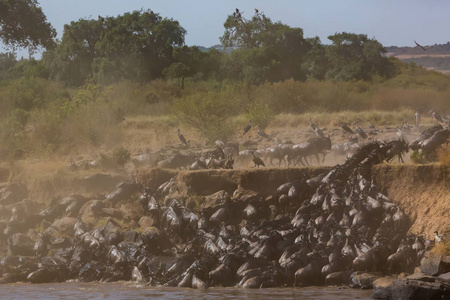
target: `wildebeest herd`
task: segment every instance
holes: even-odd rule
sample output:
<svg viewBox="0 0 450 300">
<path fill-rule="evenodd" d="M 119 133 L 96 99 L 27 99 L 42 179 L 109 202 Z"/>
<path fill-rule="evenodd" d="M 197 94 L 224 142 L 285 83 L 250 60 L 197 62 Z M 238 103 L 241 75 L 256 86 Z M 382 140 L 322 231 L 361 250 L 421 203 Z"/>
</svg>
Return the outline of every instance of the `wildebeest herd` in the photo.
<svg viewBox="0 0 450 300">
<path fill-rule="evenodd" d="M 241 146 L 236 142 L 223 143 L 217 140 L 215 150 L 201 151 L 190 150 L 178 151 L 171 155 L 160 158 L 154 165 L 161 168 L 187 169 L 191 170 L 210 169 L 231 169 L 237 167 L 246 168 L 250 166 L 256 167 L 263 166 L 308 166 L 315 163 L 319 165 L 324 163 L 327 153 L 332 153 L 335 162 L 340 162 L 342 157 L 350 155 L 362 146 L 375 140 L 376 135 L 381 131 L 371 127 L 367 133 L 357 125 L 355 130 L 358 134 L 343 124 L 344 133 L 352 132 L 347 142 L 332 145 L 331 135 L 325 136 L 322 131 L 318 134 L 319 127 L 315 124 L 310 122 L 316 136 L 310 137 L 305 141 L 296 144 L 290 141 L 284 142 L 264 148 L 257 148 L 257 142 L 253 142 L 248 145 L 248 149 L 239 151 Z M 447 141 L 450 135 L 450 129 L 438 124 L 428 128 L 408 144 L 407 136 L 412 130 L 407 124 L 403 124 L 395 128 L 383 130 L 392 138 L 378 141 L 387 152 L 385 159 L 389 162 L 398 157 L 398 162 L 403 162 L 403 155 L 410 150 L 422 153 L 423 157 L 431 161 L 436 160 L 436 150 Z M 255 164 L 255 158 L 262 160 L 262 164 Z M 248 124 L 244 130 L 244 135 L 248 130 Z"/>
<path fill-rule="evenodd" d="M 3 195 L 0 202 L 2 245 L 9 252 L 2 257 L 0 265 L 1 283 L 23 281 L 32 283 L 62 281 L 74 279 L 84 282 L 129 280 L 155 285 L 201 288 L 212 286 L 237 286 L 247 288 L 322 285 L 348 285 L 363 286 L 354 275 L 363 272 L 378 272 L 379 276 L 403 272 L 412 273 L 433 242 L 408 234 L 410 219 L 382 191 L 372 176 L 372 166 L 400 155 L 409 149 L 404 139 L 389 142 L 371 141 L 354 148 L 344 162 L 315 177 L 302 177 L 283 184 L 267 196 L 239 188 L 230 194 L 220 189 L 197 205 L 187 205 L 188 199 L 196 196 L 180 193 L 180 182 L 175 176 L 157 187 L 143 186 L 135 181 L 123 182 L 110 194 L 94 199 L 72 194 L 53 199 L 49 206 L 39 212 L 31 201 L 22 196 L 18 201 Z M 307 157 L 323 155 L 332 148 L 330 137 L 318 137 L 297 145 L 269 147 L 262 156 L 268 161 L 275 159 L 288 165 L 308 164 Z M 194 169 L 213 167 L 233 168 L 233 156 L 240 160 L 244 156 L 254 157 L 258 151 L 242 153 L 235 144 L 220 144 L 206 155 L 206 162 L 199 152 L 186 162 L 184 155 L 167 162 L 172 167 L 190 166 Z M 435 126 L 425 131 L 410 145 L 427 153 L 445 141 L 450 130 Z M 25 187 L 17 187 L 15 192 L 19 192 Z"/>
</svg>

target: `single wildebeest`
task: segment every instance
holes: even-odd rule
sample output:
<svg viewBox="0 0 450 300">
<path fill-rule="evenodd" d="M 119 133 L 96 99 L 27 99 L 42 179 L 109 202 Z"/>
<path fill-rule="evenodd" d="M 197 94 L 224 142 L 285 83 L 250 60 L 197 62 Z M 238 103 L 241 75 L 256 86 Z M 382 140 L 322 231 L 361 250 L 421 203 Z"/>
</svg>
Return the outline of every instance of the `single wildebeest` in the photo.
<svg viewBox="0 0 450 300">
<path fill-rule="evenodd" d="M 439 124 L 429 128 L 422 132 L 419 137 L 414 140 L 410 143 L 410 148 L 414 151 L 416 151 L 420 149 L 420 142 L 421 142 L 429 138 L 436 132 L 443 129 L 442 125 Z"/>
<path fill-rule="evenodd" d="M 329 136 L 325 138 L 311 138 L 306 142 L 295 145 L 292 146 L 290 153 L 288 157 L 288 163 L 294 158 L 294 165 L 301 163 L 304 167 L 303 158 L 308 166 L 309 165 L 306 157 L 314 155 L 320 165 L 319 153 L 323 155 L 322 163 L 324 162 L 326 153 L 324 152 L 327 150 L 331 150 L 331 140 Z"/>
<path fill-rule="evenodd" d="M 273 165 L 273 159 L 277 159 L 279 161 L 278 166 L 281 166 L 281 162 L 283 161 L 285 165 L 286 166 L 287 166 L 285 158 L 285 152 L 281 145 L 277 145 L 277 146 L 270 147 L 265 150 L 265 157 L 269 159 L 270 159 L 270 164 Z"/>
<path fill-rule="evenodd" d="M 402 153 L 407 153 L 409 149 L 408 143 L 405 140 L 401 139 L 402 140 L 397 140 L 389 142 L 388 145 L 389 148 L 386 153 L 386 161 L 390 162 L 396 155 L 398 157 L 398 161 L 404 163 L 403 156 L 402 158 Z"/>
<path fill-rule="evenodd" d="M 450 136 L 450 129 L 446 128 L 448 129 L 444 129 L 437 131 L 429 138 L 420 142 L 419 145 L 426 157 L 429 158 L 435 151 L 438 147 L 447 141 Z"/>
</svg>

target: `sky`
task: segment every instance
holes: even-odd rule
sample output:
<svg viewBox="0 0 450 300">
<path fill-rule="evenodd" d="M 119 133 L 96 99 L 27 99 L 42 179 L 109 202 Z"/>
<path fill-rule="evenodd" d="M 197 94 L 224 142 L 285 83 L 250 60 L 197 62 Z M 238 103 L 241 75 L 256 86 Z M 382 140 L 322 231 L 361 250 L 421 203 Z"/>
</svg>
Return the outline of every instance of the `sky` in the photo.
<svg viewBox="0 0 450 300">
<path fill-rule="evenodd" d="M 414 40 L 423 45 L 443 44 L 450 41 L 450 1 L 446 0 L 308 0 L 208 0 L 157 0 L 126 0 L 38 0 L 47 19 L 51 23 L 58 33 L 58 38 L 62 37 L 64 25 L 82 18 L 95 19 L 99 16 L 115 16 L 135 10 L 150 9 L 164 17 L 178 21 L 187 32 L 185 43 L 190 46 L 195 45 L 209 47 L 220 43 L 219 38 L 224 32 L 223 24 L 229 14 L 238 8 L 248 20 L 253 15 L 255 7 L 275 22 L 279 21 L 292 27 L 299 27 L 303 29 L 305 38 L 318 36 L 325 45 L 329 43 L 328 36 L 340 32 L 348 32 L 360 34 L 366 34 L 370 38 L 375 38 L 385 46 L 415 46 Z M 18 56 L 28 56 L 26 51 L 17 51 Z"/>
</svg>

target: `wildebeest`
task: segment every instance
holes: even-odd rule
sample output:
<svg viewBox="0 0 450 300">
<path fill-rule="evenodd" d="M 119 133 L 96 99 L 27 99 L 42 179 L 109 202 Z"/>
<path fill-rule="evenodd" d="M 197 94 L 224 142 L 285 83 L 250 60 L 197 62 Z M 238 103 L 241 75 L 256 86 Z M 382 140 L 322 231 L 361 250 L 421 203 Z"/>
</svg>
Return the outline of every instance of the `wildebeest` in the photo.
<svg viewBox="0 0 450 300">
<path fill-rule="evenodd" d="M 404 161 L 403 160 L 402 153 L 407 153 L 409 149 L 408 143 L 403 139 L 399 139 L 401 140 L 395 140 L 388 143 L 388 147 L 389 147 L 386 153 L 386 161 L 390 162 L 396 155 L 398 157 L 398 161 L 403 163 Z"/>
<path fill-rule="evenodd" d="M 314 155 L 320 165 L 319 154 L 323 155 L 322 163 L 324 162 L 326 154 L 325 151 L 327 150 L 331 150 L 331 140 L 329 136 L 325 138 L 311 138 L 306 142 L 295 145 L 292 146 L 290 153 L 288 156 L 288 163 L 294 158 L 294 165 L 296 165 L 300 162 L 304 167 L 303 158 L 308 166 L 309 165 L 306 157 Z"/>
<path fill-rule="evenodd" d="M 273 159 L 277 159 L 278 161 L 278 165 L 281 166 L 281 162 L 283 161 L 286 167 L 287 165 L 285 158 L 290 152 L 291 148 L 292 148 L 291 145 L 286 145 L 280 144 L 275 146 L 267 148 L 265 151 L 265 157 L 269 159 L 270 159 L 270 164 L 273 165 Z"/>
<path fill-rule="evenodd" d="M 419 145 L 423 152 L 427 158 L 430 158 L 438 147 L 447 141 L 450 136 L 450 129 L 446 128 L 435 132 L 431 137 L 427 139 L 420 142 L 419 141 Z"/>
<path fill-rule="evenodd" d="M 420 149 L 420 142 L 421 142 L 429 138 L 436 132 L 443 129 L 442 125 L 439 124 L 429 128 L 422 132 L 419 137 L 414 140 L 410 143 L 410 148 L 414 151 L 416 151 Z"/>
</svg>

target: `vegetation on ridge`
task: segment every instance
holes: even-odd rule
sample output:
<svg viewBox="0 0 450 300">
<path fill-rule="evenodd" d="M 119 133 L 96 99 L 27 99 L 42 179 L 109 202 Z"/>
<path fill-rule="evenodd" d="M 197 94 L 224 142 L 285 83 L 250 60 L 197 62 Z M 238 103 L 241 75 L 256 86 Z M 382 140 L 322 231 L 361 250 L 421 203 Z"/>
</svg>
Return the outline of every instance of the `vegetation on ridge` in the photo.
<svg viewBox="0 0 450 300">
<path fill-rule="evenodd" d="M 330 36 L 331 46 L 323 45 L 318 37 L 304 38 L 302 28 L 293 28 L 280 22 L 274 22 L 259 10 L 249 19 L 235 12 L 226 18 L 224 35 L 220 38 L 224 46 L 240 46 L 228 54 L 212 49 L 206 51 L 184 45 L 185 30 L 176 20 L 165 18 L 150 10 L 141 10 L 113 17 L 77 20 L 66 25 L 62 40 L 48 47 L 41 60 L 29 59 L 16 60 L 12 53 L 0 54 L 0 154 L 3 159 L 17 159 L 28 155 L 69 154 L 92 148 L 100 152 L 115 148 L 123 142 L 126 131 L 134 126 L 143 126 L 137 120 L 143 117 L 161 141 L 181 125 L 190 126 L 210 142 L 218 138 L 228 140 L 251 119 L 262 128 L 270 126 L 296 126 L 306 124 L 310 115 L 330 126 L 338 126 L 340 121 L 370 120 L 377 125 L 395 125 L 403 121 L 412 120 L 413 111 L 418 108 L 424 113 L 433 108 L 444 113 L 449 110 L 450 80 L 448 76 L 383 56 L 385 50 L 379 42 L 363 34 L 339 33 Z M 9 41 L 23 45 L 20 35 L 13 35 Z M 45 46 L 50 43 L 40 43 L 38 39 L 30 42 Z M 5 22 L 6 18 L 0 14 L 0 21 Z"/>
</svg>

